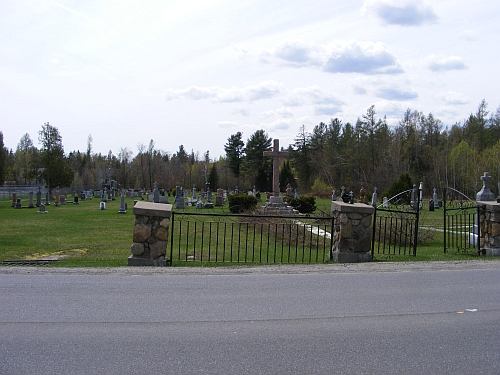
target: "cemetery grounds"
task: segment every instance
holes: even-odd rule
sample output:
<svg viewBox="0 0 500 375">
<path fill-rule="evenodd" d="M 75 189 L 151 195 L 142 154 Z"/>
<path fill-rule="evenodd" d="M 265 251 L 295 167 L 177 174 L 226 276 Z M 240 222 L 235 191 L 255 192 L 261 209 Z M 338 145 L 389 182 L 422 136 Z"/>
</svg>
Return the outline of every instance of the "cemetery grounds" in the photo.
<svg viewBox="0 0 500 375">
<path fill-rule="evenodd" d="M 38 208 L 28 208 L 16 209 L 11 207 L 11 201 L 6 200 L 0 201 L 0 226 L 2 230 L 0 237 L 0 262 L 13 261 L 29 261 L 49 258 L 58 260 L 48 264 L 54 267 L 113 267 L 126 266 L 130 251 L 135 216 L 132 211 L 133 199 L 125 198 L 129 209 L 126 214 L 118 214 L 121 200 L 107 201 L 105 211 L 99 208 L 100 200 L 95 198 L 75 204 L 70 203 L 56 207 L 52 205 L 46 207 L 48 214 L 37 214 Z M 419 220 L 419 242 L 416 256 L 402 255 L 385 256 L 374 254 L 375 261 L 407 262 L 412 261 L 449 261 L 478 259 L 477 253 L 471 252 L 467 254 L 450 251 L 443 253 L 443 234 L 440 230 L 443 226 L 443 210 L 427 211 L 425 205 Z M 225 206 L 199 210 L 194 207 L 187 207 L 183 210 L 177 210 L 173 207 L 173 211 L 224 214 L 230 214 L 226 202 Z M 315 204 L 318 208 L 314 215 L 331 216 L 330 211 L 331 201 L 327 199 L 317 199 Z M 191 266 L 223 266 L 241 264 L 236 262 L 203 262 L 195 261 L 181 264 Z M 313 259 L 308 259 L 306 263 L 327 263 L 327 256 Z M 262 262 L 262 257 L 256 264 L 281 263 L 270 257 L 263 257 L 270 260 Z M 491 259 L 483 256 L 479 259 Z M 170 243 L 167 248 L 168 256 Z M 173 266 L 179 265 L 174 262 Z M 244 263 L 250 265 L 254 263 Z"/>
</svg>

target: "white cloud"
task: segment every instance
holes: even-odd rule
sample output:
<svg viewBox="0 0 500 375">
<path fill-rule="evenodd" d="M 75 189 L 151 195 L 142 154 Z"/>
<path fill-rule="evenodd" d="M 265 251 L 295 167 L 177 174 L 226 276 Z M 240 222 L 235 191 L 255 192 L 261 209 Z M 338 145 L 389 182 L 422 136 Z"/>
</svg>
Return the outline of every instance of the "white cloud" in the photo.
<svg viewBox="0 0 500 375">
<path fill-rule="evenodd" d="M 374 13 L 386 24 L 390 25 L 411 26 L 419 26 L 428 23 L 436 23 L 437 17 L 428 1 L 416 0 L 365 0 L 363 7 L 363 12 L 370 17 Z"/>
<path fill-rule="evenodd" d="M 474 41 L 478 39 L 478 35 L 476 31 L 472 30 L 463 30 L 459 33 L 459 37 L 460 37 L 467 41 Z"/>
<path fill-rule="evenodd" d="M 270 123 L 261 123 L 260 126 L 261 128 L 266 130 L 266 131 L 287 130 L 289 129 L 292 123 L 293 122 L 289 119 L 278 119 Z"/>
<path fill-rule="evenodd" d="M 279 59 L 286 62 L 291 65 L 300 66 L 308 66 L 321 65 L 321 60 L 325 53 L 324 48 L 312 43 L 308 43 L 296 41 L 289 41 L 275 47 L 272 55 Z"/>
<path fill-rule="evenodd" d="M 418 98 L 418 94 L 412 90 L 403 90 L 395 88 L 382 88 L 376 93 L 378 97 L 384 98 L 384 99 L 401 101 L 414 99 Z"/>
<path fill-rule="evenodd" d="M 469 100 L 464 94 L 453 91 L 448 92 L 442 96 L 442 99 L 447 103 L 453 105 L 460 105 L 469 103 Z"/>
<path fill-rule="evenodd" d="M 467 69 L 467 65 L 464 63 L 462 58 L 457 56 L 441 57 L 436 56 L 432 54 L 427 60 L 426 64 L 428 69 L 436 72 L 441 71 L 458 70 L 462 70 Z"/>
<path fill-rule="evenodd" d="M 218 86 L 206 87 L 191 86 L 185 89 L 168 89 L 164 91 L 164 96 L 168 101 L 176 99 L 189 99 L 193 100 L 212 99 L 216 102 L 250 102 L 264 99 L 268 99 L 278 95 L 284 91 L 284 85 L 281 83 L 273 81 L 266 81 L 258 84 L 240 88 L 235 87 L 229 88 L 223 88 Z"/>
<path fill-rule="evenodd" d="M 324 115 L 329 116 L 333 116 L 341 112 L 342 110 L 343 109 L 339 106 L 335 105 L 319 105 L 314 107 L 314 113 L 316 116 L 320 116 Z"/>
<path fill-rule="evenodd" d="M 401 118 L 407 108 L 403 103 L 399 102 L 395 102 L 384 100 L 374 103 L 376 112 L 378 117 L 382 118 L 385 116 L 392 119 L 397 118 Z"/>
<path fill-rule="evenodd" d="M 382 43 L 350 41 L 351 42 L 336 42 L 324 47 L 313 43 L 295 42 L 287 42 L 276 46 L 273 50 L 262 53 L 266 59 L 275 60 L 288 66 L 299 67 L 305 66 L 318 68 L 329 73 L 351 73 L 374 74 L 387 74 L 400 73 L 403 71 L 395 57 L 387 50 L 386 46 Z"/>
<path fill-rule="evenodd" d="M 293 113 L 290 108 L 286 107 L 281 107 L 281 108 L 274 110 L 270 110 L 262 112 L 261 111 L 261 116 L 266 117 L 274 117 L 289 118 L 293 118 Z"/>
<path fill-rule="evenodd" d="M 250 111 L 247 109 L 243 108 L 239 108 L 239 109 L 232 111 L 232 114 L 239 115 L 246 117 L 250 116 Z"/>
<path fill-rule="evenodd" d="M 237 127 L 238 123 L 235 121 L 219 121 L 218 123 L 218 127 L 223 128 L 232 128 Z"/>
<path fill-rule="evenodd" d="M 353 88 L 353 92 L 356 94 L 361 95 L 366 95 L 367 93 L 366 89 L 362 87 L 358 86 L 356 86 Z"/>
<path fill-rule="evenodd" d="M 316 86 L 310 86 L 310 87 L 294 89 L 287 99 L 285 104 L 289 106 L 301 106 L 313 104 L 320 105 L 332 105 L 339 106 L 343 105 L 343 102 L 334 96 L 330 94 L 325 93 L 320 87 Z"/>
<path fill-rule="evenodd" d="M 388 52 L 386 47 L 383 43 L 361 42 L 352 42 L 334 46 L 335 47 L 331 53 L 325 66 L 324 70 L 331 73 L 353 73 L 376 74 L 385 74 L 400 73 L 403 71 L 396 59 L 392 54 Z"/>
</svg>

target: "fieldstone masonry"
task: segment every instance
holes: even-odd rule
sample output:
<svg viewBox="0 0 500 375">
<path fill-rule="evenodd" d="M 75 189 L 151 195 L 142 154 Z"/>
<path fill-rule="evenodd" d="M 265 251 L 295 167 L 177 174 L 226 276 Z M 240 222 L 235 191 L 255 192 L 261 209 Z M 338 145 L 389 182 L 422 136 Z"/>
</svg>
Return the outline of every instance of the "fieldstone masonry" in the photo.
<svg viewBox="0 0 500 375">
<path fill-rule="evenodd" d="M 333 201 L 331 208 L 334 222 L 333 245 L 330 254 L 330 260 L 345 263 L 366 262 L 372 260 L 371 251 L 372 227 L 372 218 L 375 208 L 366 204 L 356 203 L 352 204 L 339 201 Z"/>
<path fill-rule="evenodd" d="M 166 255 L 166 249 L 168 241 L 168 235 L 171 213 L 172 215 L 172 204 L 166 204 L 138 201 L 135 205 L 133 211 L 135 218 L 133 237 L 133 243 L 131 246 L 132 255 L 128 258 L 128 266 L 166 266 L 167 262 Z"/>
<path fill-rule="evenodd" d="M 486 256 L 500 256 L 500 203 L 485 201 L 477 201 L 478 205 L 484 205 L 485 209 L 481 211 L 485 213 L 479 216 L 480 238 L 480 248 L 484 249 Z"/>
</svg>

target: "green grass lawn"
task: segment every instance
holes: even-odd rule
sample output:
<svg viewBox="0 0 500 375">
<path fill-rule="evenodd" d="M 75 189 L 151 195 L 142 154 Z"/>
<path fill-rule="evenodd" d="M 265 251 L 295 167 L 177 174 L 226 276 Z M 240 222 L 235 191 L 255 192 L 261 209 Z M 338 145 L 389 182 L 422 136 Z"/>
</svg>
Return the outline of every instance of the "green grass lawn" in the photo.
<svg viewBox="0 0 500 375">
<path fill-rule="evenodd" d="M 99 210 L 100 199 L 82 201 L 77 205 L 70 203 L 59 207 L 47 206 L 48 214 L 37 214 L 38 208 L 28 209 L 29 208 L 13 209 L 10 201 L 0 201 L 0 226 L 2 230 L 0 237 L 0 261 L 37 259 L 43 256 L 67 254 L 71 256 L 54 263 L 55 266 L 74 267 L 93 267 L 126 266 L 132 240 L 134 217 L 132 210 L 134 200 L 127 198 L 128 210 L 126 214 L 119 214 L 120 199 L 107 202 L 106 210 Z M 444 253 L 442 234 L 436 232 L 426 243 L 418 247 L 416 257 L 408 256 L 376 256 L 376 260 L 405 261 L 423 261 L 477 259 L 476 254 L 456 254 L 452 252 Z M 428 213 L 425 209 L 421 219 L 421 226 L 440 228 L 443 221 L 442 210 Z M 318 208 L 315 214 L 330 213 L 331 201 L 327 199 L 318 199 L 316 203 Z M 198 210 L 194 207 L 186 208 L 187 211 L 207 213 L 229 213 L 227 206 Z M 22 204 L 27 204 L 25 199 Z"/>
</svg>

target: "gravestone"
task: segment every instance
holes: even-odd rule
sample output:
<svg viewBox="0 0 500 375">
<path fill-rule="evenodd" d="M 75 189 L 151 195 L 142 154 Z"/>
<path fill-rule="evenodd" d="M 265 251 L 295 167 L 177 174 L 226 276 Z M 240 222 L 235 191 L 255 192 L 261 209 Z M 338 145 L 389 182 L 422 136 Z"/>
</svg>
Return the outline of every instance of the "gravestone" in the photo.
<svg viewBox="0 0 500 375">
<path fill-rule="evenodd" d="M 39 207 L 40 207 L 41 203 L 41 188 L 39 185 L 38 190 L 38 192 L 36 194 L 36 206 Z"/>
<path fill-rule="evenodd" d="M 47 211 L 46 210 L 46 206 L 44 204 L 40 204 L 39 209 L 40 210 L 36 212 L 39 213 L 44 214 L 49 212 Z"/>
<path fill-rule="evenodd" d="M 29 203 L 28 208 L 34 208 L 33 197 L 34 194 L 33 191 L 30 191 L 29 194 Z"/>
<path fill-rule="evenodd" d="M 11 207 L 15 208 L 17 203 L 17 193 L 12 193 L 12 202 Z"/>
<path fill-rule="evenodd" d="M 177 185 L 176 188 L 175 204 L 177 209 L 184 209 L 185 207 L 184 197 L 183 190 L 181 187 Z"/>
<path fill-rule="evenodd" d="M 210 188 L 210 184 L 208 181 L 206 184 L 206 188 L 207 202 L 208 204 L 212 204 L 212 203 L 211 199 L 212 195 Z"/>
<path fill-rule="evenodd" d="M 217 189 L 216 199 L 215 206 L 222 206 L 224 205 L 224 201 L 223 194 L 224 193 L 223 189 L 219 188 L 220 189 Z"/>
<path fill-rule="evenodd" d="M 60 207 L 60 192 L 59 187 L 56 187 L 55 198 L 54 206 L 58 207 L 59 205 Z"/>
<path fill-rule="evenodd" d="M 203 204 L 202 197 L 200 194 L 196 203 L 196 207 L 197 209 L 201 209 L 203 208 Z"/>
<path fill-rule="evenodd" d="M 197 191 L 195 186 L 193 186 L 192 193 L 192 198 L 195 202 L 197 198 L 196 193 Z"/>
<path fill-rule="evenodd" d="M 388 208 L 389 206 L 388 201 L 388 197 L 383 197 L 383 203 L 382 207 L 384 208 Z"/>
<path fill-rule="evenodd" d="M 372 200 L 371 205 L 374 207 L 378 206 L 377 205 L 377 189 L 375 186 L 374 189 L 372 196 Z"/>
<path fill-rule="evenodd" d="M 79 204 L 79 199 L 78 195 L 75 195 L 73 199 L 73 204 Z"/>
<path fill-rule="evenodd" d="M 483 182 L 483 186 L 481 190 L 476 194 L 476 201 L 495 201 L 495 198 L 493 192 L 489 189 L 488 184 L 491 179 L 491 176 L 487 173 L 489 172 L 485 172 L 481 179 Z"/>
<path fill-rule="evenodd" d="M 157 182 L 154 183 L 153 199 L 154 203 L 159 203 L 159 199 L 160 195 L 159 193 L 158 186 Z"/>
<path fill-rule="evenodd" d="M 273 161 L 273 175 L 272 179 L 273 197 L 271 197 L 270 202 L 272 204 L 284 204 L 282 197 L 280 197 L 279 176 L 279 172 L 280 158 L 288 157 L 288 152 L 279 150 L 279 139 L 273 139 L 273 151 L 264 151 L 263 154 L 264 157 L 272 157 Z"/>
<path fill-rule="evenodd" d="M 66 205 L 66 197 L 65 195 L 61 195 L 60 198 L 60 204 L 62 205 Z"/>
<path fill-rule="evenodd" d="M 20 197 L 19 199 L 18 197 L 16 203 L 15 208 L 18 209 L 22 208 L 21 201 Z"/>
<path fill-rule="evenodd" d="M 108 198 L 107 197 L 107 188 L 103 188 L 105 189 L 103 190 L 101 200 L 102 198 L 102 202 L 107 202 Z"/>
<path fill-rule="evenodd" d="M 439 208 L 439 204 L 438 199 L 437 190 L 435 187 L 433 190 L 433 205 L 434 209 Z"/>
<path fill-rule="evenodd" d="M 332 201 L 336 201 L 337 199 L 336 195 L 335 194 L 335 190 L 332 190 Z"/>
<path fill-rule="evenodd" d="M 366 194 L 366 190 L 364 186 L 364 184 L 363 182 L 360 191 L 360 198 L 359 196 L 360 203 L 367 204 L 368 204 L 368 199 Z"/>
<path fill-rule="evenodd" d="M 105 210 L 106 208 L 106 203 L 105 201 L 101 201 L 100 204 L 100 210 Z"/>
<path fill-rule="evenodd" d="M 123 191 L 123 189 L 121 193 L 120 204 L 120 208 L 118 212 L 118 213 L 123 214 L 127 213 L 126 212 L 125 200 L 125 196 Z"/>
<path fill-rule="evenodd" d="M 46 195 L 45 206 L 49 206 L 50 204 L 50 199 L 49 190 L 47 190 Z"/>
</svg>

